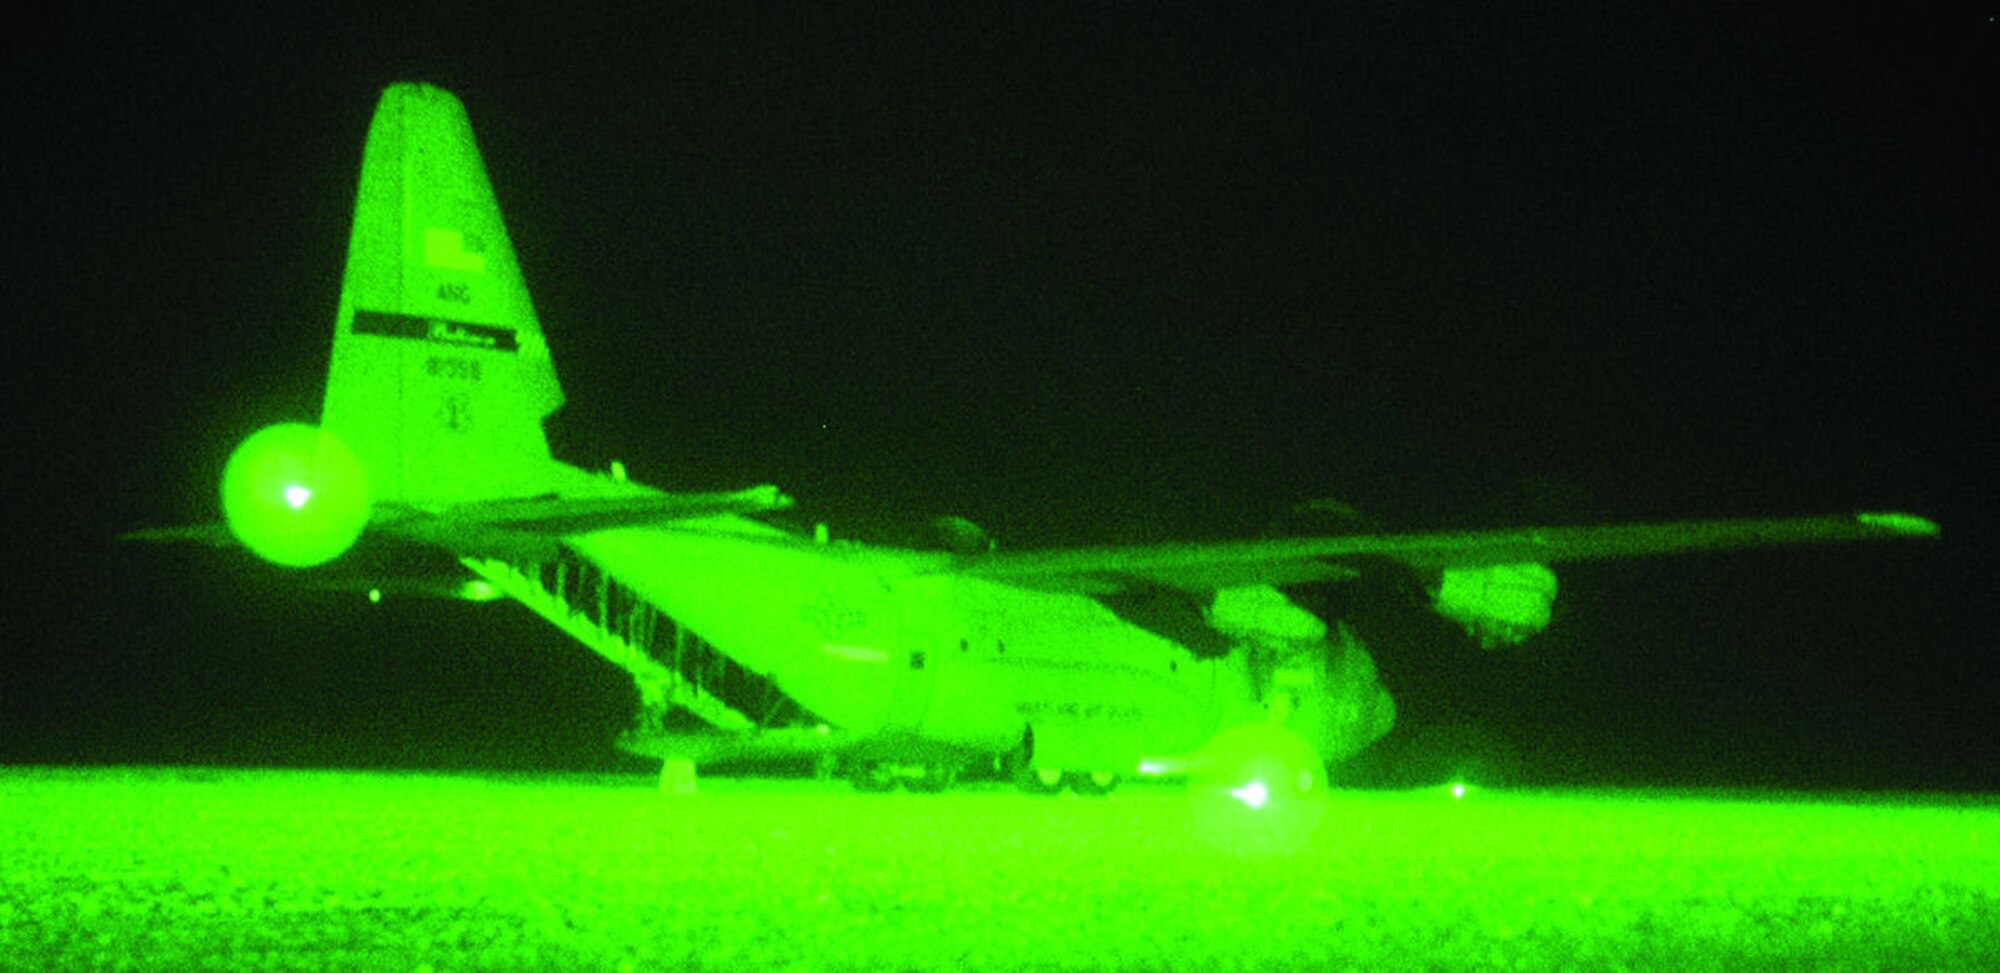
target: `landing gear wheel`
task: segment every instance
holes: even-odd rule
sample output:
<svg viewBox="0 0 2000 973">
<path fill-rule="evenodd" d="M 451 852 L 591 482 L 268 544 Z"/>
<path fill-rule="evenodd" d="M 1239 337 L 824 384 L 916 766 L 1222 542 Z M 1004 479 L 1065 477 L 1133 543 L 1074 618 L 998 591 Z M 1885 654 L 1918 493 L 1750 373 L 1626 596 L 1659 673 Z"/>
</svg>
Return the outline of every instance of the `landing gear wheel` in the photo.
<svg viewBox="0 0 2000 973">
<path fill-rule="evenodd" d="M 896 776 L 886 764 L 870 761 L 860 761 L 853 764 L 848 771 L 848 777 L 856 790 L 866 793 L 879 793 L 893 790 L 897 782 Z"/>
<path fill-rule="evenodd" d="M 950 789 L 955 782 L 957 775 L 957 767 L 952 764 L 937 763 L 925 765 L 922 777 L 904 779 L 904 784 L 910 791 L 924 793 L 938 793 Z"/>
<path fill-rule="evenodd" d="M 1100 797 L 1108 794 L 1115 789 L 1121 778 L 1116 772 L 1104 771 L 1092 771 L 1090 772 L 1075 772 L 1064 775 L 1064 780 L 1073 791 L 1081 796 L 1090 797 Z"/>
<path fill-rule="evenodd" d="M 1014 770 L 1013 776 L 1016 787 L 1025 793 L 1040 796 L 1050 796 L 1060 792 L 1065 784 L 1066 776 L 1059 768 L 1036 768 L 1023 764 Z"/>
</svg>

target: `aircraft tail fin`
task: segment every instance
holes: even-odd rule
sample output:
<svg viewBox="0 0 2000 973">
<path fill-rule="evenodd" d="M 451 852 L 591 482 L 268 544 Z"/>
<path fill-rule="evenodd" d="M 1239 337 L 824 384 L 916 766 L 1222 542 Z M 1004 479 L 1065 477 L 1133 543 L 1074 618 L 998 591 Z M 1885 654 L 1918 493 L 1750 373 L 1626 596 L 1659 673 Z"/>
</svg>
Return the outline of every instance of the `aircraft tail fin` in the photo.
<svg viewBox="0 0 2000 973">
<path fill-rule="evenodd" d="M 541 422 L 563 403 L 560 386 L 466 115 L 456 96 L 436 87 L 401 82 L 387 88 L 379 101 L 367 137 L 321 424 L 350 447 L 365 471 L 372 499 L 425 505 L 536 495 L 550 489 L 557 475 Z"/>
</svg>

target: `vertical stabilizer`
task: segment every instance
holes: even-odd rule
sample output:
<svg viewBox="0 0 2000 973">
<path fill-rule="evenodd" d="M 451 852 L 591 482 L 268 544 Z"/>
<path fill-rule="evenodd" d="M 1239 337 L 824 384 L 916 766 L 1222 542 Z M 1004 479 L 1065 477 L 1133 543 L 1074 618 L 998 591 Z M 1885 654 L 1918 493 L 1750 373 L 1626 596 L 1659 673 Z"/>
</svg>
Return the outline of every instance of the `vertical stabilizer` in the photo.
<svg viewBox="0 0 2000 973">
<path fill-rule="evenodd" d="M 384 91 L 368 132 L 321 425 L 347 443 L 364 466 L 374 500 L 426 504 L 537 494 L 550 489 L 554 470 L 541 422 L 563 402 L 559 384 L 463 107 L 451 93 L 427 85 L 399 83 Z"/>
</svg>

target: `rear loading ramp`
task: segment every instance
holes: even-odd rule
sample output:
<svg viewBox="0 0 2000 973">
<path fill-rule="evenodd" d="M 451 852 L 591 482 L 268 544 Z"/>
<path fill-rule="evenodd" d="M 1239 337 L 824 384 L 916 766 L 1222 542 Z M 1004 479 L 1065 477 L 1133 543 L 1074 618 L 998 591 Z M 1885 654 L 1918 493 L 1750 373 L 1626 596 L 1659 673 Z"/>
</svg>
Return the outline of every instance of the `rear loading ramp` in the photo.
<svg viewBox="0 0 2000 973">
<path fill-rule="evenodd" d="M 773 684 L 639 597 L 591 563 L 566 551 L 549 561 L 518 565 L 498 558 L 462 557 L 459 562 L 497 591 L 518 602 L 628 674 L 639 692 L 641 707 L 637 721 L 619 745 L 641 754 L 662 755 L 653 738 L 667 737 L 674 712 L 687 712 L 726 738 L 743 740 L 769 730 L 819 725 L 819 721 Z"/>
</svg>

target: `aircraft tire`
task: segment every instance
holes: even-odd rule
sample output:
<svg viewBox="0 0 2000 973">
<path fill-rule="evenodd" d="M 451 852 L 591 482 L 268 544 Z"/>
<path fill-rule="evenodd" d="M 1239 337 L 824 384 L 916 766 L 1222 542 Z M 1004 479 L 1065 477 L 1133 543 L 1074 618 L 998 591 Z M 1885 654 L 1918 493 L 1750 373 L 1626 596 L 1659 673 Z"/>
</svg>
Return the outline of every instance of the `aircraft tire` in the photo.
<svg viewBox="0 0 2000 973">
<path fill-rule="evenodd" d="M 1116 772 L 1102 771 L 1072 772 L 1064 775 L 1064 782 L 1078 795 L 1088 797 L 1101 797 L 1107 795 L 1116 788 L 1121 778 Z"/>
<path fill-rule="evenodd" d="M 894 789 L 897 783 L 897 777 L 882 763 L 871 761 L 858 761 L 849 768 L 848 778 L 856 790 L 865 793 L 883 793 Z"/>
<path fill-rule="evenodd" d="M 1015 785 L 1022 792 L 1038 796 L 1051 796 L 1059 793 L 1067 781 L 1067 775 L 1055 768 L 1036 768 L 1023 763 L 1015 768 L 1013 775 Z"/>
<path fill-rule="evenodd" d="M 911 791 L 923 793 L 939 793 L 950 789 L 956 781 L 957 769 L 954 765 L 942 763 L 925 765 L 923 777 L 904 779 L 904 786 Z"/>
</svg>

